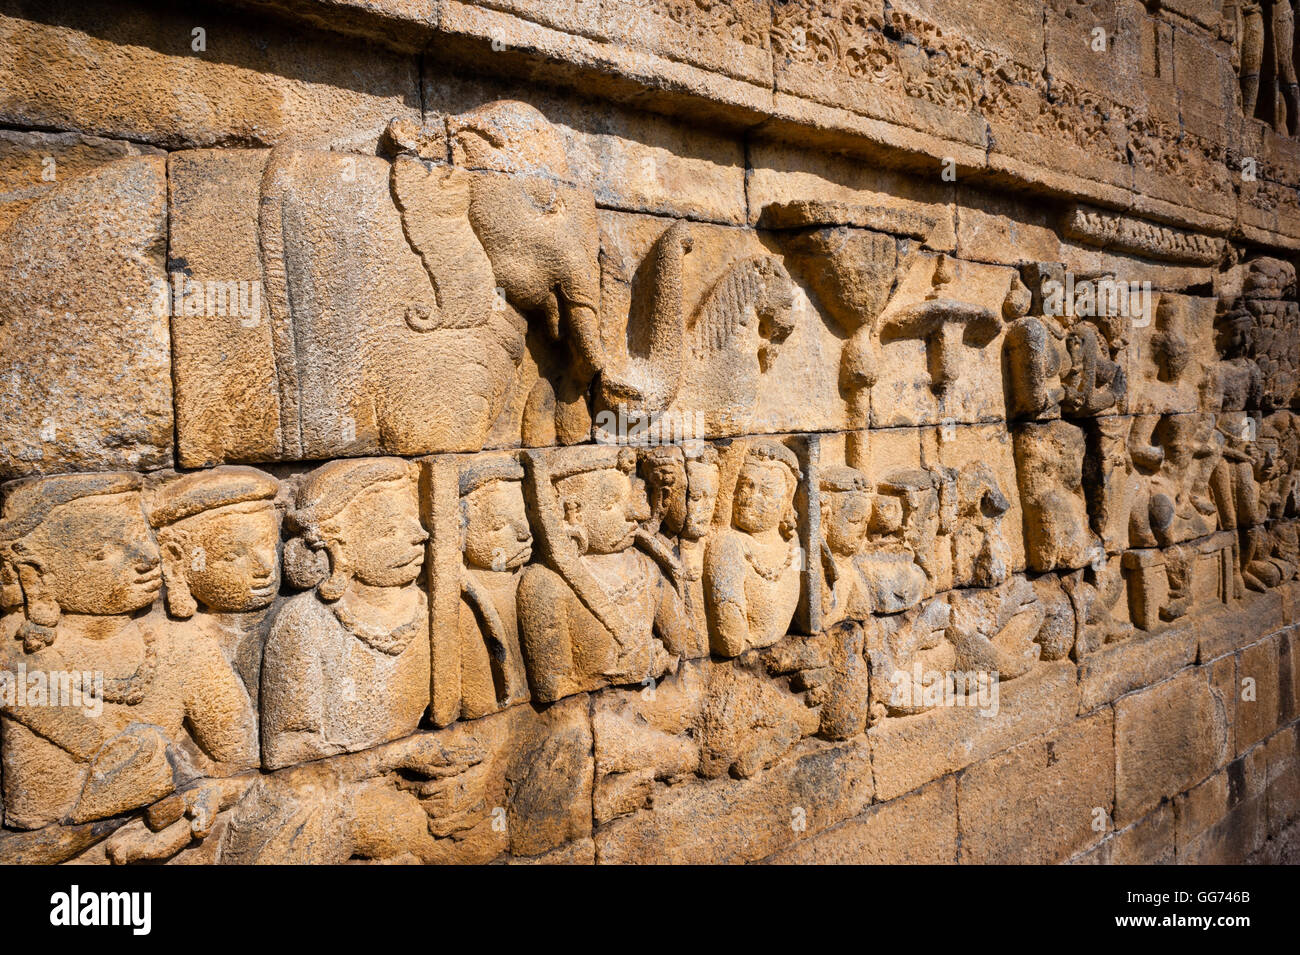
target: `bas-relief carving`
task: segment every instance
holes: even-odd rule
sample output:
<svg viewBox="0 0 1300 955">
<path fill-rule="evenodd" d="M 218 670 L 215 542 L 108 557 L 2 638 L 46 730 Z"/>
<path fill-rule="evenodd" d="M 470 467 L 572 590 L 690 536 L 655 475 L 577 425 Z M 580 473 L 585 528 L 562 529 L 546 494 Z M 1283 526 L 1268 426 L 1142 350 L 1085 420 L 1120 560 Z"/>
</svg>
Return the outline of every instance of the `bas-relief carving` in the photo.
<svg viewBox="0 0 1300 955">
<path fill-rule="evenodd" d="M 438 726 L 458 718 L 473 719 L 530 699 L 520 643 L 516 593 L 521 573 L 532 556 L 533 538 L 523 492 L 524 469 L 512 454 L 463 458 L 449 456 L 430 460 L 426 473 L 428 507 L 432 658 L 431 717 Z M 456 619 L 454 628 L 444 625 L 447 619 Z"/>
<path fill-rule="evenodd" d="M 561 451 L 529 451 L 524 458 L 529 477 L 530 502 L 541 558 L 524 569 L 518 588 L 518 610 L 523 651 L 534 699 L 545 702 L 611 683 L 636 683 L 653 680 L 673 668 L 693 642 L 690 618 L 682 596 L 677 561 L 638 524 L 650 516 L 644 484 L 636 474 L 636 452 L 630 448 L 587 447 Z"/>
<path fill-rule="evenodd" d="M 261 701 L 262 762 L 269 769 L 371 746 L 411 733 L 418 725 L 429 701 L 430 667 L 427 594 L 420 583 L 427 533 L 420 522 L 413 466 L 397 458 L 334 460 L 303 477 L 286 520 L 293 535 L 285 546 L 285 564 L 290 583 L 305 589 L 280 606 L 267 641 L 262 668 Z"/>
<path fill-rule="evenodd" d="M 710 630 L 710 645 L 715 655 L 737 656 L 749 649 L 771 646 L 787 632 L 799 603 L 804 553 L 798 534 L 798 518 L 795 499 L 803 474 L 796 452 L 775 440 L 756 440 L 732 446 L 728 471 L 729 493 L 719 506 L 720 521 L 709 542 L 704 564 L 704 583 Z"/>
<path fill-rule="evenodd" d="M 1296 135 L 1300 128 L 1300 94 L 1293 55 L 1295 36 L 1295 18 L 1292 0 L 1237 0 L 1225 13 L 1235 19 L 1234 51 L 1241 89 L 1242 112 L 1249 119 L 1260 114 L 1281 136 Z M 1265 51 L 1270 55 L 1268 74 L 1271 83 L 1261 93 L 1261 72 L 1265 64 Z"/>
<path fill-rule="evenodd" d="M 228 465 L 188 473 L 71 475 L 9 485 L 0 517 L 0 628 L 7 656 L 31 669 L 103 669 L 107 721 L 89 722 L 75 710 L 9 706 L 1 714 L 7 828 L 50 831 L 63 859 L 97 841 L 96 858 L 122 862 L 189 856 L 233 861 L 480 861 L 545 853 L 605 822 L 649 806 L 662 786 L 763 773 L 809 736 L 838 741 L 933 707 L 923 688 L 929 674 L 965 671 L 1020 678 L 1039 661 L 1078 657 L 1293 580 L 1300 569 L 1300 427 L 1294 414 L 1300 359 L 1294 266 L 1230 250 L 1208 296 L 1191 284 L 1159 294 L 1149 327 L 1108 311 L 1087 319 L 1049 314 L 1040 289 L 1065 266 L 1038 261 L 1014 270 L 917 250 L 933 224 L 869 207 L 766 208 L 774 242 L 700 223 L 641 222 L 634 242 L 609 231 L 622 220 L 568 180 L 564 144 L 543 116 L 521 103 L 499 103 L 447 120 L 446 132 L 395 122 L 386 135 L 387 160 L 279 148 L 255 163 L 260 201 L 254 261 L 267 283 L 268 346 L 279 391 L 277 444 L 247 456 L 299 460 L 386 449 L 427 458 L 346 458 L 276 474 Z M 1078 208 L 1061 231 L 1103 249 L 1206 265 L 1224 242 Z M 706 441 L 643 448 L 590 445 L 594 411 L 703 411 Z M 765 438 L 764 403 L 799 404 L 808 389 L 812 432 Z M 181 434 L 182 464 L 223 460 L 222 442 Z M 607 239 L 638 264 L 613 266 L 596 251 Z M 83 827 L 105 820 L 120 828 L 91 837 Z M 790 369 L 816 357 L 805 383 Z M 819 397 L 833 379 L 842 405 Z M 177 362 L 207 360 L 178 346 Z"/>
<path fill-rule="evenodd" d="M 239 786 L 201 779 L 203 769 L 237 771 L 257 764 L 257 726 L 249 694 L 216 640 L 192 626 L 171 626 L 156 603 L 164 580 L 163 560 L 142 507 L 140 475 L 120 472 L 30 479 L 7 486 L 0 526 L 3 562 L 11 569 L 4 667 L 9 673 L 40 673 L 57 680 L 58 673 L 100 673 L 104 682 L 76 705 L 46 705 L 48 699 L 15 700 L 0 717 L 3 746 L 6 826 L 31 830 L 54 823 L 85 823 L 150 806 L 148 829 L 133 823 L 111 836 L 108 853 L 119 861 L 164 858 L 209 832 L 217 812 L 234 800 Z M 161 513 L 198 535 L 212 528 L 199 508 L 239 506 L 262 498 L 268 487 L 251 479 L 233 493 L 219 481 L 191 496 L 172 496 Z M 254 574 L 219 560 L 208 571 L 193 575 L 190 597 L 245 611 L 264 598 Z"/>
</svg>

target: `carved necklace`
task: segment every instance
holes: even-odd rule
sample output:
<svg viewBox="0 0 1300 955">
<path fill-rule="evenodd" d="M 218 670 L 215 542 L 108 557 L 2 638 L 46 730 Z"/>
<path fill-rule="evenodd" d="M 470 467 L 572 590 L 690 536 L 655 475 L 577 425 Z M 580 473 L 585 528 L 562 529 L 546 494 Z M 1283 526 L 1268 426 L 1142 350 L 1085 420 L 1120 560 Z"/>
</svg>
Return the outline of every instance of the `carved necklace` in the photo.
<svg viewBox="0 0 1300 955">
<path fill-rule="evenodd" d="M 597 579 L 609 600 L 616 603 L 634 595 L 639 595 L 646 585 L 647 575 L 642 568 L 637 573 L 620 584 L 610 587 L 604 578 L 598 577 Z"/>
<path fill-rule="evenodd" d="M 142 662 L 129 677 L 104 678 L 101 698 L 103 702 L 133 706 L 142 702 L 155 674 L 157 665 L 156 636 L 150 628 L 141 628 L 141 634 L 144 645 L 144 654 Z"/>
<path fill-rule="evenodd" d="M 753 544 L 747 541 L 742 548 L 742 552 L 751 568 L 761 577 L 769 582 L 775 582 L 791 564 L 794 560 L 796 552 L 793 543 L 787 544 L 787 553 L 783 562 L 771 569 L 762 564 L 753 552 Z"/>
<path fill-rule="evenodd" d="M 377 628 L 363 624 L 357 616 L 342 606 L 341 602 L 335 602 L 329 606 L 338 622 L 351 634 L 373 649 L 390 656 L 400 655 L 410 644 L 421 629 L 422 616 L 418 615 L 395 629 Z"/>
</svg>

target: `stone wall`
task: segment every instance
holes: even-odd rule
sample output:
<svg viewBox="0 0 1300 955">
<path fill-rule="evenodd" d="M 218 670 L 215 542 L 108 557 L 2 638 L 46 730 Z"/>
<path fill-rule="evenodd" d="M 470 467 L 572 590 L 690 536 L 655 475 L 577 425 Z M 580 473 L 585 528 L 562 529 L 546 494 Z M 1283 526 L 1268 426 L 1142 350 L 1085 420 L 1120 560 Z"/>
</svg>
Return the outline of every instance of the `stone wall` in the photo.
<svg viewBox="0 0 1300 955">
<path fill-rule="evenodd" d="M 250 0 L 179 12 L 165 4 L 0 1 L 0 699 L 3 862 L 1224 862 L 1283 858 L 1300 814 L 1300 141 L 1291 2 L 830 0 Z"/>
</svg>

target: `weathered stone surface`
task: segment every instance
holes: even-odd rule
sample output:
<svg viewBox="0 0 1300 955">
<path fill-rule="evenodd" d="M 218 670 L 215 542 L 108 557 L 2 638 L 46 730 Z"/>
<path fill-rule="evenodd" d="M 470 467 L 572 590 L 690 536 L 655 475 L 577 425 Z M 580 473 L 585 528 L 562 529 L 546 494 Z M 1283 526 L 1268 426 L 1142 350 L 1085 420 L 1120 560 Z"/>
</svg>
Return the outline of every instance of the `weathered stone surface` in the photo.
<svg viewBox="0 0 1300 955">
<path fill-rule="evenodd" d="M 1237 658 L 1238 697 L 1235 724 L 1236 750 L 1241 754 L 1260 741 L 1272 735 L 1278 726 L 1281 707 L 1279 691 L 1279 667 L 1281 647 L 1278 637 L 1270 637 L 1240 651 Z"/>
<path fill-rule="evenodd" d="M 1268 833 L 1270 837 L 1278 836 L 1300 813 L 1300 728 L 1292 724 L 1269 738 L 1265 745 L 1266 773 L 1266 800 Z"/>
<path fill-rule="evenodd" d="M 962 772 L 958 778 L 957 801 L 961 832 L 961 862 L 966 863 L 1048 863 L 1062 861 L 1098 842 L 1111 829 L 1109 816 L 1114 797 L 1114 729 L 1112 712 L 1104 710 L 1043 739 L 1028 741 Z M 1008 787 L 1007 780 L 1015 780 L 1014 787 Z"/>
<path fill-rule="evenodd" d="M 129 142 L 85 135 L 78 133 L 52 133 L 0 130 L 0 230 L 6 227 L 30 204 L 57 184 L 107 162 L 130 156 L 154 154 L 156 149 Z"/>
<path fill-rule="evenodd" d="M 861 815 L 818 834 L 803 839 L 763 861 L 773 864 L 847 864 L 914 865 L 951 864 L 957 861 L 958 826 L 954 776 L 946 776 L 910 794 L 873 806 Z"/>
<path fill-rule="evenodd" d="M 811 741 L 801 744 L 785 761 L 749 779 L 698 780 L 657 793 L 652 807 L 615 821 L 596 830 L 597 860 L 601 863 L 649 862 L 664 863 L 720 862 L 754 862 L 861 812 L 872 800 L 871 770 L 865 741 L 829 745 Z"/>
<path fill-rule="evenodd" d="M 16 1 L 0 17 L 0 350 L 0 860 L 50 863 L 1223 862 L 1285 858 L 1296 815 L 1296 724 L 1300 709 L 1300 317 L 1300 147 L 1292 3 L 769 0 L 252 0 L 199 12 Z"/>
<path fill-rule="evenodd" d="M 1139 634 L 1130 639 L 1112 644 L 1083 658 L 1079 666 L 1081 713 L 1087 713 L 1131 691 L 1158 683 L 1197 661 L 1197 627 L 1185 624 L 1150 634 Z"/>
<path fill-rule="evenodd" d="M 1225 769 L 1174 800 L 1174 811 L 1177 822 L 1177 856 L 1180 864 L 1238 864 L 1262 845 L 1267 836 L 1265 791 L 1266 760 L 1263 748 L 1257 747 L 1230 764 Z"/>
<path fill-rule="evenodd" d="M 1116 756 L 1115 823 L 1125 827 L 1153 809 L 1163 798 L 1197 784 L 1226 762 L 1232 751 L 1232 666 L 1190 667 L 1167 681 L 1122 697 L 1115 704 L 1115 750 Z"/>
<path fill-rule="evenodd" d="M 245 143 L 268 145 L 291 138 L 329 148 L 372 149 L 385 123 L 396 115 L 419 117 L 418 65 L 414 56 L 377 56 L 363 44 L 312 31 L 281 31 L 273 44 L 228 11 L 208 11 L 200 22 L 176 9 L 161 12 L 144 8 L 117 10 L 62 2 L 25 11 L 26 4 L 0 18 L 0 40 L 16 53 L 0 67 L 0 116 L 9 124 L 78 130 L 98 135 L 142 140 L 169 147 Z"/>
<path fill-rule="evenodd" d="M 1120 831 L 1111 834 L 1090 850 L 1070 860 L 1073 864 L 1116 865 L 1170 865 L 1176 863 L 1176 820 L 1172 803 L 1165 803 L 1147 816 Z"/>
<path fill-rule="evenodd" d="M 958 770 L 1031 737 L 1048 732 L 1072 721 L 1078 708 L 1074 666 L 1063 662 L 1041 665 L 1022 678 L 1000 686 L 997 714 L 991 716 L 992 708 L 941 707 L 905 720 L 887 720 L 867 732 L 872 746 L 872 764 L 878 797 L 887 800 L 910 791 L 927 781 Z"/>
<path fill-rule="evenodd" d="M 0 477 L 73 470 L 155 468 L 171 464 L 173 419 L 167 312 L 157 307 L 164 280 L 166 179 L 162 157 L 135 157 L 109 162 L 61 182 L 30 204 L 5 230 L 0 252 L 3 313 L 0 317 L 0 401 L 5 409 L 0 441 Z"/>
<path fill-rule="evenodd" d="M 229 460 L 256 461 L 275 460 L 284 450 L 274 342 L 258 245 L 258 193 L 269 153 L 263 150 L 184 150 L 171 153 L 168 161 L 169 219 L 169 291 L 174 292 L 171 323 L 180 463 L 191 468 Z"/>
</svg>

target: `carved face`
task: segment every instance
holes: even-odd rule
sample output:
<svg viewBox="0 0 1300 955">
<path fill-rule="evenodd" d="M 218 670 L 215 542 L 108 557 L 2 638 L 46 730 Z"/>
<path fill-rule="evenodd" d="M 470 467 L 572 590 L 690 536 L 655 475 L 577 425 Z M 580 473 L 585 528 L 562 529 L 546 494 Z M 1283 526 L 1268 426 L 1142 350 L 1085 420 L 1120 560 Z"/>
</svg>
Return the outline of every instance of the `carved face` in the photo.
<svg viewBox="0 0 1300 955">
<path fill-rule="evenodd" d="M 685 469 L 681 461 L 658 460 L 649 463 L 645 472 L 651 510 L 660 517 L 663 530 L 670 535 L 680 534 L 687 519 L 687 481 Z"/>
<path fill-rule="evenodd" d="M 273 505 L 264 502 L 256 505 L 236 505 L 214 509 L 182 521 L 175 536 L 160 532 L 169 566 L 169 581 L 177 576 L 186 581 L 191 594 L 198 603 L 215 612 L 244 612 L 264 608 L 274 600 L 279 588 L 279 562 L 276 557 L 279 534 L 279 515 Z"/>
<path fill-rule="evenodd" d="M 824 523 L 823 531 L 828 545 L 833 553 L 840 556 L 851 556 L 861 552 L 867 540 L 872 510 L 870 496 L 863 491 L 839 491 L 825 494 L 823 507 Z"/>
<path fill-rule="evenodd" d="M 683 536 L 693 540 L 698 540 L 707 534 L 714 517 L 719 486 L 719 469 L 716 464 L 701 462 L 688 462 L 686 466 L 688 481 L 686 508 L 686 522 L 682 532 Z"/>
<path fill-rule="evenodd" d="M 904 541 L 918 553 L 927 552 L 938 531 L 940 520 L 938 492 L 932 489 L 909 491 L 904 498 L 903 519 Z"/>
<path fill-rule="evenodd" d="M 396 587 L 411 584 L 418 578 L 424 559 L 424 545 L 428 536 L 420 522 L 415 498 L 406 482 L 390 481 L 369 488 L 348 504 L 327 525 L 325 533 L 333 560 L 341 563 L 352 577 L 364 584 L 377 587 Z"/>
<path fill-rule="evenodd" d="M 137 493 L 86 497 L 58 507 L 23 543 L 25 552 L 32 554 L 38 567 L 41 586 L 63 611 L 106 616 L 131 613 L 152 605 L 161 590 L 160 554 L 146 523 Z"/>
<path fill-rule="evenodd" d="M 733 523 L 740 530 L 753 534 L 769 531 L 779 526 L 791 503 L 794 489 L 787 468 L 779 463 L 750 460 L 742 467 L 736 485 L 733 513 Z"/>
<path fill-rule="evenodd" d="M 585 536 L 587 554 L 607 554 L 622 551 L 631 545 L 637 526 L 636 488 L 628 475 L 617 469 L 608 468 L 574 476 L 563 481 L 560 488 L 561 500 L 567 522 L 580 530 Z"/>
<path fill-rule="evenodd" d="M 468 566 L 500 571 L 517 569 L 530 559 L 532 551 L 532 538 L 521 484 L 517 481 L 500 480 L 492 482 L 471 492 L 463 500 L 466 518 L 464 554 Z"/>
</svg>

